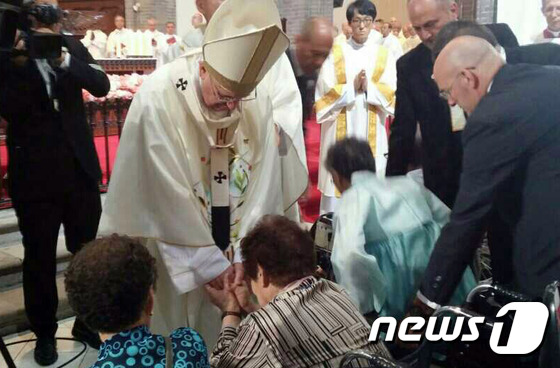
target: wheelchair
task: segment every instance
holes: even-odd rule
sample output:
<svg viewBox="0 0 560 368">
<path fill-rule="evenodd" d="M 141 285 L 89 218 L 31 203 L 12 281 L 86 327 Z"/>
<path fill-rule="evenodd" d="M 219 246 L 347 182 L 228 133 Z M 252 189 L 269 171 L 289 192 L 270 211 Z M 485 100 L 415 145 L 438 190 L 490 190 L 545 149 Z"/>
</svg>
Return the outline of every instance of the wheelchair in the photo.
<svg viewBox="0 0 560 368">
<path fill-rule="evenodd" d="M 449 343 L 445 350 L 447 356 L 445 361 L 434 359 L 434 355 L 438 355 L 439 349 L 425 339 L 416 351 L 398 361 L 392 361 L 361 350 L 347 353 L 341 363 L 340 368 L 351 368 L 355 362 L 366 362 L 368 368 L 428 368 L 434 365 L 453 368 L 482 368 L 515 367 L 556 368 L 560 366 L 560 282 L 556 281 L 546 287 L 543 296 L 542 301 L 549 311 L 549 316 L 543 343 L 537 351 L 527 357 L 521 357 L 497 355 L 490 350 L 488 343 L 492 329 L 496 321 L 495 312 L 502 306 L 511 302 L 524 302 L 532 300 L 521 294 L 507 290 L 500 285 L 484 284 L 478 285 L 468 294 L 466 308 L 445 306 L 439 309 L 434 313 L 434 317 L 447 316 L 462 316 L 467 320 L 474 317 L 482 316 L 486 317 L 485 323 L 479 326 L 480 338 L 476 343 L 467 343 L 463 342 Z"/>
<path fill-rule="evenodd" d="M 496 322 L 502 322 L 506 325 L 513 323 L 513 316 L 508 316 L 509 320 L 496 319 L 497 312 L 505 305 L 511 302 L 527 302 L 533 300 L 523 295 L 509 290 L 498 284 L 483 281 L 468 294 L 464 307 L 442 307 L 435 312 L 433 316 L 461 316 L 468 320 L 475 317 L 485 316 L 485 323 L 479 326 L 480 338 L 475 342 L 431 343 L 425 339 L 416 350 L 397 361 L 390 361 L 382 357 L 372 355 L 365 351 L 349 352 L 339 366 L 343 368 L 351 367 L 356 360 L 366 361 L 370 368 L 428 368 L 433 364 L 444 367 L 455 368 L 493 368 L 502 367 L 525 368 L 560 368 L 560 282 L 556 281 L 546 287 L 542 299 L 549 311 L 549 319 L 543 343 L 538 351 L 527 357 L 505 356 L 496 354 L 490 349 L 489 344 L 492 328 Z M 314 240 L 318 266 L 322 271 L 322 276 L 330 280 L 335 281 L 332 265 L 330 260 L 333 242 L 333 214 L 329 213 L 320 216 L 311 228 L 310 233 Z M 472 267 L 479 280 L 491 277 L 490 259 L 487 246 L 482 246 L 475 256 Z"/>
</svg>

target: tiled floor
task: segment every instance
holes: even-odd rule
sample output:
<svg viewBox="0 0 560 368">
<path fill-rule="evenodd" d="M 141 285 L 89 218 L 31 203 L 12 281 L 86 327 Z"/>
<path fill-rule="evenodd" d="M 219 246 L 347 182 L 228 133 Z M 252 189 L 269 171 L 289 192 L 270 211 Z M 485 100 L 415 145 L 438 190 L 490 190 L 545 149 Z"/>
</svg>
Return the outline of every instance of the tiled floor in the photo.
<svg viewBox="0 0 560 368">
<path fill-rule="evenodd" d="M 28 342 L 8 347 L 8 348 L 17 368 L 44 368 L 35 363 L 33 356 L 33 351 L 35 346 L 35 342 Z M 57 343 L 59 358 L 57 362 L 49 367 L 55 368 L 61 366 L 80 353 L 84 346 L 78 342 L 58 340 Z M 87 346 L 85 353 L 80 356 L 73 362 L 64 368 L 85 368 L 90 367 L 96 360 L 98 351 Z M 59 326 L 56 337 L 71 338 L 71 329 L 75 318 L 59 321 Z M 34 339 L 35 335 L 30 331 L 22 333 L 8 336 L 3 338 L 6 344 L 19 341 Z M 6 368 L 7 365 L 0 354 L 0 368 Z"/>
</svg>

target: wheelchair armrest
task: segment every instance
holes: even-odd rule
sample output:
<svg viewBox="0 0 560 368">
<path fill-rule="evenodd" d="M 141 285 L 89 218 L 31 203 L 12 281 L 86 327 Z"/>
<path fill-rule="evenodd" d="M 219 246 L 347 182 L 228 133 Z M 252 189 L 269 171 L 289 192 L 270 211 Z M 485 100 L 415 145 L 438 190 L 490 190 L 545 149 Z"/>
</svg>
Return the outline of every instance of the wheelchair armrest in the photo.
<svg viewBox="0 0 560 368">
<path fill-rule="evenodd" d="M 482 284 L 477 286 L 467 295 L 467 303 L 471 303 L 480 295 L 489 291 L 490 291 L 498 298 L 503 300 L 507 303 L 512 302 L 527 302 L 532 301 L 532 299 L 520 293 L 509 290 L 500 285 L 494 284 Z"/>
<path fill-rule="evenodd" d="M 398 362 L 361 350 L 357 350 L 359 351 L 350 352 L 345 355 L 338 368 L 346 368 L 351 367 L 351 361 L 359 359 L 366 360 L 369 368 L 407 368 L 410 366 L 407 364 Z"/>
</svg>

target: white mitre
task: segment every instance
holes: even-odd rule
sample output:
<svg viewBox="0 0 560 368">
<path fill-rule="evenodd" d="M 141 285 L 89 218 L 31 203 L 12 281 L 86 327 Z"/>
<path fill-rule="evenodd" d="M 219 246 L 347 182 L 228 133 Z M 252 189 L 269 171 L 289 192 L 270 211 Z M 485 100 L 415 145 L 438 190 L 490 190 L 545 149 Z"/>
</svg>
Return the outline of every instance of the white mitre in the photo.
<svg viewBox="0 0 560 368">
<path fill-rule="evenodd" d="M 203 42 L 203 51 L 204 66 L 216 82 L 239 97 L 244 97 L 250 94 L 289 46 L 289 38 L 282 32 L 280 16 L 274 0 L 227 0 L 218 9 L 212 17 L 207 26 Z"/>
</svg>

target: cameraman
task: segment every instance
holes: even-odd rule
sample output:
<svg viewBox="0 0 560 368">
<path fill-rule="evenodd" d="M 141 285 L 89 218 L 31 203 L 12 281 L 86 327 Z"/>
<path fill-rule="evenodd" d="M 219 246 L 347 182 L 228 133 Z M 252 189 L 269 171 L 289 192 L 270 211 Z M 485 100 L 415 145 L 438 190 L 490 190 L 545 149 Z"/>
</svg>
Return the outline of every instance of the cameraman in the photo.
<svg viewBox="0 0 560 368">
<path fill-rule="evenodd" d="M 93 96 L 102 97 L 108 93 L 110 86 L 107 76 L 80 42 L 72 38 L 61 35 L 63 48 L 60 57 L 55 59 L 32 59 L 26 54 L 32 38 L 20 32 L 12 53 L 0 53 L 0 115 L 8 122 L 7 141 L 9 158 L 8 171 L 8 185 L 24 244 L 23 281 L 26 313 L 37 341 L 33 357 L 39 365 L 49 365 L 57 360 L 55 333 L 57 329 L 56 313 L 58 304 L 56 281 L 56 251 L 60 225 L 63 223 L 67 249 L 74 254 L 85 243 L 96 237 L 101 208 L 98 184 L 101 172 L 91 130 L 87 124 L 81 91 L 86 88 Z M 61 13 L 55 0 L 37 0 L 28 13 L 34 14 L 32 29 L 37 32 L 59 34 Z M 100 338 L 77 319 L 71 332 L 74 336 L 98 348 Z"/>
</svg>

